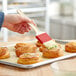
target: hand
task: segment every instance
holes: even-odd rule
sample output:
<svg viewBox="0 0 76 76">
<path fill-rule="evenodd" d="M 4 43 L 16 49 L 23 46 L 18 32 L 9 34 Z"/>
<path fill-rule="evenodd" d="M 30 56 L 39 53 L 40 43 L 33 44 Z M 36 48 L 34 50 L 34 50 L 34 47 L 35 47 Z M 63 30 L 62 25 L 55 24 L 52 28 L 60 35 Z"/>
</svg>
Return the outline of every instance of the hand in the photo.
<svg viewBox="0 0 76 76">
<path fill-rule="evenodd" d="M 32 21 L 30 21 L 32 20 L 27 17 L 22 17 L 21 15 L 17 14 L 7 14 L 6 16 L 5 14 L 3 25 L 1 26 L 5 27 L 10 30 L 14 32 L 19 32 L 17 33 L 24 34 L 26 32 L 30 31 L 31 29 L 30 25 L 27 23 L 31 23 L 35 25 L 37 25 Z"/>
</svg>

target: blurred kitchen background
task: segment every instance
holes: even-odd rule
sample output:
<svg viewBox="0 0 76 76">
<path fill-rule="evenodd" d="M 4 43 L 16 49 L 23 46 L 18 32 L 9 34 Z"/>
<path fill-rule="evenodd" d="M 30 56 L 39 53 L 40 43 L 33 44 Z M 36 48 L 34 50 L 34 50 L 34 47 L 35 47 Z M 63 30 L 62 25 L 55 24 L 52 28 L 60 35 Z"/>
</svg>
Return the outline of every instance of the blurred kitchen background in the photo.
<svg viewBox="0 0 76 76">
<path fill-rule="evenodd" d="M 0 11 L 4 11 L 6 15 L 7 14 L 10 14 L 17 13 L 16 10 L 17 9 L 21 9 L 25 14 L 36 22 L 38 27 L 41 31 L 46 31 L 52 38 L 57 39 L 63 40 L 67 39 L 65 40 L 70 39 L 70 40 L 72 39 L 76 39 L 76 0 L 0 0 Z M 17 33 L 12 32 L 4 28 L 3 27 L 0 33 L 0 41 L 22 41 L 31 40 L 35 38 L 35 36 L 34 38 L 35 34 L 33 30 L 32 30 L 29 32 L 22 35 Z"/>
</svg>

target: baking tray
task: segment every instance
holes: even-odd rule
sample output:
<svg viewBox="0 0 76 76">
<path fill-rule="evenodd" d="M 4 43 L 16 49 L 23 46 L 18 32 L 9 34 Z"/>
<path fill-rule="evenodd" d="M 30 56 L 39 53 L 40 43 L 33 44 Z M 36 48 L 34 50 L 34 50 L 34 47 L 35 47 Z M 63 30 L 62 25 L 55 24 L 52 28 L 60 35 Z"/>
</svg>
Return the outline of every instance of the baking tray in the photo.
<svg viewBox="0 0 76 76">
<path fill-rule="evenodd" d="M 7 58 L 5 62 L 5 60 L 0 60 L 0 63 L 8 65 L 17 67 L 21 68 L 30 69 L 28 68 L 33 68 L 43 65 L 48 64 L 54 62 L 59 59 L 64 59 L 66 56 L 68 59 L 69 55 L 73 56 L 71 55 L 75 56 L 76 56 L 76 55 L 74 52 L 75 55 L 71 54 L 68 54 L 64 56 L 56 58 L 46 60 L 42 62 L 37 63 L 29 65 L 27 65 L 19 64 L 6 61 L 8 60 Z M 68 42 L 69 41 L 56 40 L 56 42 L 64 44 Z M 7 47 L 10 47 L 15 45 L 16 44 L 12 44 L 12 45 L 5 46 Z M 25 43 L 33 42 L 37 40 L 33 40 L 32 41 L 28 41 Z M 14 57 L 12 60 L 14 61 Z M 6 47 L 4 46 L 2 46 L 2 47 Z"/>
</svg>

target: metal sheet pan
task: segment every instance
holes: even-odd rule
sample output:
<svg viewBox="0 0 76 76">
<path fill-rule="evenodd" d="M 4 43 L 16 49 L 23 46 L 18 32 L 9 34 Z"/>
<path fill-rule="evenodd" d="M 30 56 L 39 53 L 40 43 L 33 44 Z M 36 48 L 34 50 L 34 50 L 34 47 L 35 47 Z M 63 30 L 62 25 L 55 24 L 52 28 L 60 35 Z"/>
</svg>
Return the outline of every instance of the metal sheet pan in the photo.
<svg viewBox="0 0 76 76">
<path fill-rule="evenodd" d="M 33 68 L 43 65 L 48 64 L 54 62 L 55 62 L 55 60 L 59 59 L 63 59 L 67 56 L 67 58 L 70 57 L 68 56 L 73 54 L 69 54 L 70 55 L 66 55 L 64 56 L 52 59 L 49 59 L 45 61 L 33 64 L 29 65 L 25 65 L 14 63 L 1 60 L 0 59 L 0 63 L 8 65 L 17 67 L 22 68 L 28 69 L 29 68 Z M 58 42 L 64 44 L 69 41 L 55 40 Z M 29 41 L 27 42 L 31 42 L 33 41 Z M 76 55 L 76 54 L 74 55 L 75 57 Z M 9 47 L 12 45 L 8 46 Z M 14 44 L 13 43 L 13 45 L 14 45 Z M 3 45 L 3 47 L 4 47 L 4 46 Z"/>
</svg>

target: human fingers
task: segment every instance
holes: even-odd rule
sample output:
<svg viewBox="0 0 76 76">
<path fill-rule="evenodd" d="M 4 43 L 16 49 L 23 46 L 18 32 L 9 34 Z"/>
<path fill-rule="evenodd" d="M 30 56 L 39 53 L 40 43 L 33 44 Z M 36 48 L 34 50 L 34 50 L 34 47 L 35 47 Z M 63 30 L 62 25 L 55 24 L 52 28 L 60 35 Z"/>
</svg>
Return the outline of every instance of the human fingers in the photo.
<svg viewBox="0 0 76 76">
<path fill-rule="evenodd" d="M 22 25 L 20 24 L 16 24 L 18 25 L 14 25 L 14 30 L 17 32 L 21 29 Z"/>
<path fill-rule="evenodd" d="M 25 34 L 23 33 L 30 31 L 26 29 L 28 28 L 24 27 L 21 27 L 21 28 L 18 32 L 22 34 Z"/>
<path fill-rule="evenodd" d="M 26 26 L 29 31 L 31 30 L 31 27 L 28 23 Z"/>
<path fill-rule="evenodd" d="M 24 23 L 23 25 L 27 31 L 30 31 L 31 29 L 32 28 L 28 25 L 30 24 Z"/>
<path fill-rule="evenodd" d="M 25 25 L 27 26 L 25 26 L 28 33 L 29 31 L 28 24 Z"/>
<path fill-rule="evenodd" d="M 20 24 L 16 24 L 14 27 L 15 32 L 18 32 L 22 34 L 25 32 L 29 32 L 31 30 L 30 26 L 26 23 L 18 23 Z"/>
<path fill-rule="evenodd" d="M 26 27 L 22 25 L 22 26 L 19 30 L 18 32 L 22 34 L 24 34 L 24 33 L 29 31 L 30 30 Z"/>
<path fill-rule="evenodd" d="M 22 26 L 21 30 L 18 31 L 18 33 L 23 34 L 26 32 Z"/>
<path fill-rule="evenodd" d="M 14 30 L 16 30 L 16 32 L 17 32 L 24 29 L 27 33 L 27 29 L 24 25 L 24 23 L 20 23 L 15 25 L 14 26 Z"/>
</svg>

